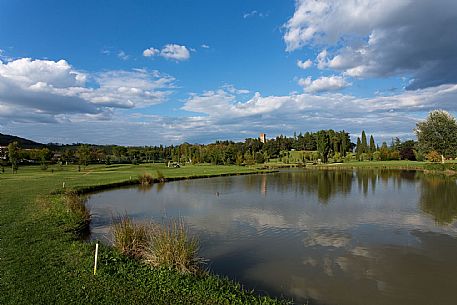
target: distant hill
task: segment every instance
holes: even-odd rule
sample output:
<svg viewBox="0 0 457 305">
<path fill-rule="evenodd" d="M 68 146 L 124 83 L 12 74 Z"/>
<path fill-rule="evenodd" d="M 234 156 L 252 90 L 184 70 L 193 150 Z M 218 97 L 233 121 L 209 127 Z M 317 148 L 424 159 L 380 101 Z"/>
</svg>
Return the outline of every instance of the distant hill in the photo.
<svg viewBox="0 0 457 305">
<path fill-rule="evenodd" d="M 19 146 L 22 148 L 41 148 L 47 146 L 45 145 L 40 143 L 34 142 L 34 141 L 19 137 L 10 135 L 7 135 L 0 133 L 0 146 L 6 146 L 10 143 L 15 141 L 18 142 Z"/>
</svg>

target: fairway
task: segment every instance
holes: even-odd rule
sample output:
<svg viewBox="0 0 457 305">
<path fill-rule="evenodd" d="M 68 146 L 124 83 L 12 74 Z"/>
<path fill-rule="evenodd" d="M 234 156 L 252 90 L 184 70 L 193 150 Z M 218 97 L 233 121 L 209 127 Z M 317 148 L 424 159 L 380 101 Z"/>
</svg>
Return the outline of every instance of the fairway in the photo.
<svg viewBox="0 0 457 305">
<path fill-rule="evenodd" d="M 79 304 L 83 303 L 98 304 L 243 304 L 247 303 L 274 304 L 279 301 L 243 290 L 240 285 L 213 275 L 193 276 L 162 269 L 152 269 L 138 262 L 122 256 L 109 247 L 102 245 L 100 251 L 99 270 L 96 276 L 92 275 L 94 244 L 80 241 L 74 233 L 78 220 L 65 206 L 60 195 L 50 195 L 62 190 L 65 181 L 65 188 L 81 188 L 137 180 L 138 174 L 149 173 L 156 178 L 159 170 L 166 178 L 188 178 L 196 176 L 210 176 L 251 173 L 256 171 L 246 167 L 227 166 L 191 165 L 171 170 L 162 164 L 135 165 L 89 166 L 78 171 L 78 166 L 51 167 L 44 172 L 37 167 L 20 167 L 17 174 L 4 173 L 0 175 L 0 277 L 0 304 Z"/>
</svg>

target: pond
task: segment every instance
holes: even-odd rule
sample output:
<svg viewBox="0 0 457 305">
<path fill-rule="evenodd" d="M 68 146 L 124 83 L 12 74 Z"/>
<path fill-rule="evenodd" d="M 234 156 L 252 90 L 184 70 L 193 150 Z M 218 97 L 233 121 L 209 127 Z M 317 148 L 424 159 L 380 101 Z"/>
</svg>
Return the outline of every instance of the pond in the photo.
<svg viewBox="0 0 457 305">
<path fill-rule="evenodd" d="M 209 268 L 215 273 L 227 276 L 260 293 L 291 298 L 298 303 L 337 305 L 398 304 L 407 305 L 431 304 L 452 305 L 457 303 L 457 183 L 453 179 L 427 175 L 415 171 L 371 170 L 346 171 L 342 170 L 289 170 L 271 174 L 222 177 L 180 181 L 158 184 L 146 189 L 137 187 L 112 190 L 91 195 L 89 205 L 93 214 L 92 239 L 108 240 L 112 216 L 126 212 L 137 221 L 153 220 L 160 221 L 165 217 L 181 217 L 201 242 L 200 255 L 209 259 Z"/>
</svg>

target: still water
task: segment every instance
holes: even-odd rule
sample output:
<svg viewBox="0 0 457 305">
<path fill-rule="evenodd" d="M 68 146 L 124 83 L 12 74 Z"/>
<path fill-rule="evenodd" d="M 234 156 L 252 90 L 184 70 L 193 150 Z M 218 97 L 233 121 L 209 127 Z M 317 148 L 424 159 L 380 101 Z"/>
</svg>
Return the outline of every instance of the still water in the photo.
<svg viewBox="0 0 457 305">
<path fill-rule="evenodd" d="M 408 304 L 457 305 L 457 184 L 455 180 L 409 171 L 370 170 L 346 171 L 290 170 L 272 174 L 225 177 L 178 181 L 154 185 L 148 189 L 128 188 L 113 190 L 92 195 L 89 204 L 94 215 L 92 224 L 93 238 L 108 239 L 112 215 L 126 212 L 137 221 L 154 220 L 160 221 L 164 217 L 182 217 L 192 231 L 201 241 L 200 255 L 210 260 L 209 268 L 216 273 L 228 276 L 261 293 L 291 298 L 297 303 L 336 305 Z"/>
</svg>

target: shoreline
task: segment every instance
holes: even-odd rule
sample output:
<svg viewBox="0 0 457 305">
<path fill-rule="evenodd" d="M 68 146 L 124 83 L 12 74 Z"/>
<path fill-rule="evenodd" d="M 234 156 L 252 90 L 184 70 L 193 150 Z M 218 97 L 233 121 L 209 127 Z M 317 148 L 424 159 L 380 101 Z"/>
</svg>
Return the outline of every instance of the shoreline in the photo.
<svg viewBox="0 0 457 305">
<path fill-rule="evenodd" d="M 65 206 L 63 199 L 66 190 L 74 190 L 80 195 L 95 191 L 130 185 L 139 185 L 139 180 L 129 178 L 148 171 L 161 170 L 166 181 L 207 178 L 222 176 L 244 175 L 275 172 L 232 166 L 190 166 L 184 169 L 168 169 L 161 165 L 144 165 L 142 166 L 123 166 L 112 168 L 101 166 L 90 166 L 80 172 L 75 171 L 75 167 L 69 167 L 60 172 L 41 171 L 37 168 L 20 168 L 19 173 L 2 175 L 0 181 L 2 185 L 0 228 L 0 273 L 2 277 L 0 284 L 0 304 L 56 303 L 63 304 L 89 302 L 95 304 L 111 304 L 118 303 L 141 304 L 147 303 L 160 304 L 171 304 L 175 303 L 188 304 L 284 304 L 290 301 L 273 298 L 262 293 L 244 289 L 241 284 L 224 277 L 209 272 L 205 275 L 185 275 L 161 268 L 151 268 L 138 261 L 123 256 L 110 246 L 100 245 L 99 266 L 96 277 L 92 275 L 94 243 L 81 240 L 74 232 L 81 220 Z M 153 182 L 163 181 L 156 174 Z M 67 182 L 67 188 L 62 188 L 62 180 Z"/>
</svg>

